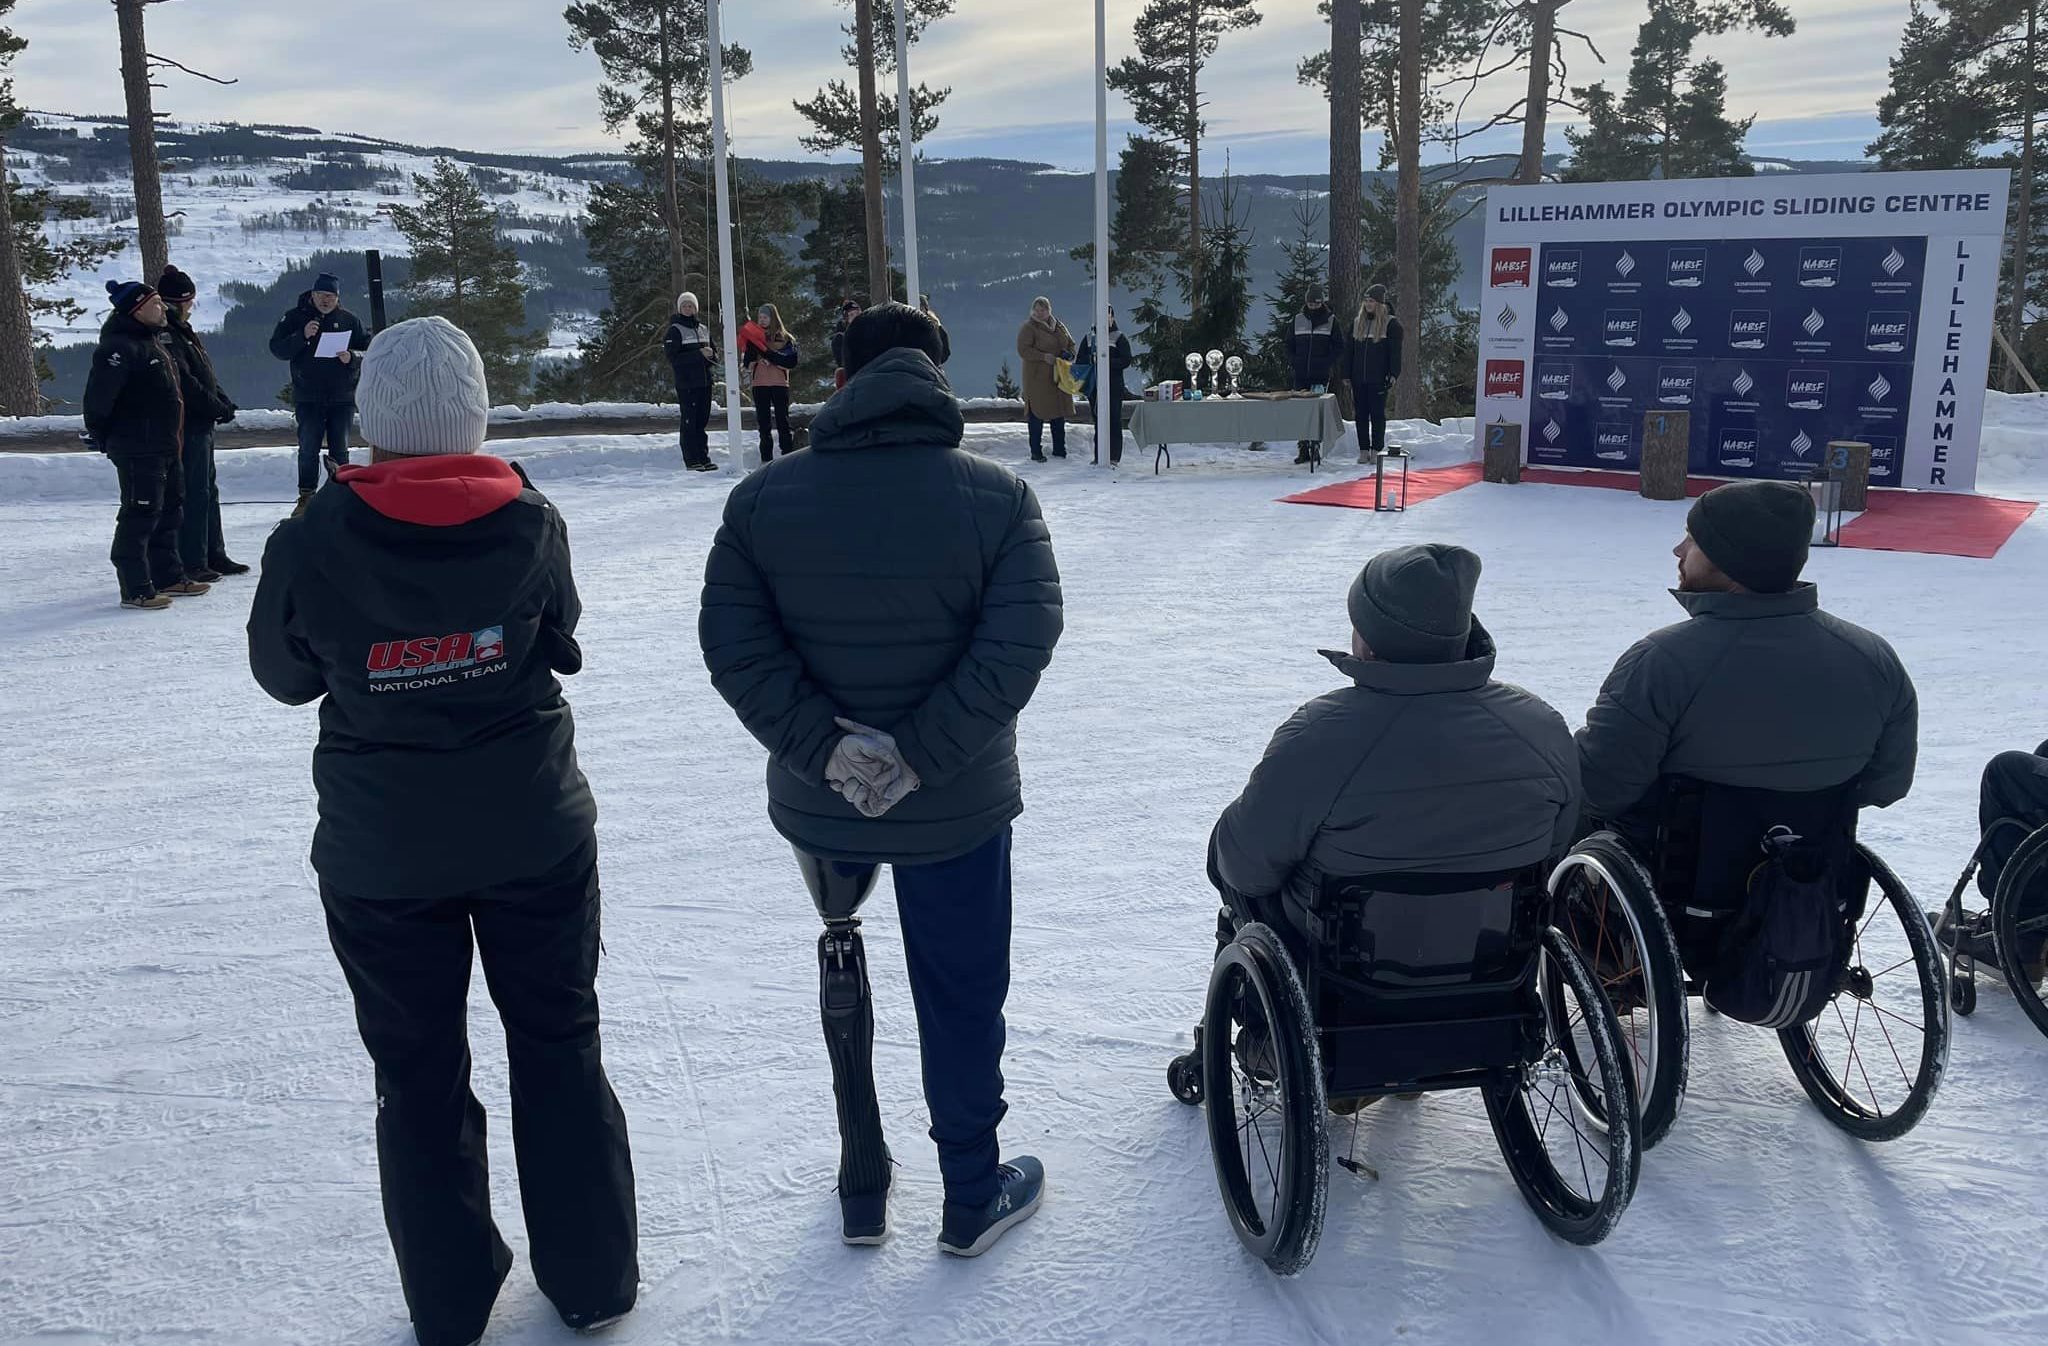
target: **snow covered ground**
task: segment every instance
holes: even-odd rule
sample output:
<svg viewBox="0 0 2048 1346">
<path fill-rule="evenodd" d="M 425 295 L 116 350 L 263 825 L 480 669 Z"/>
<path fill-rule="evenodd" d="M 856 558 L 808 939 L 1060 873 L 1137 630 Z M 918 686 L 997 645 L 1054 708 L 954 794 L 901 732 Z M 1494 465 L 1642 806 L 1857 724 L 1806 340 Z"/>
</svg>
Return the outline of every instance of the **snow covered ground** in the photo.
<svg viewBox="0 0 2048 1346">
<path fill-rule="evenodd" d="M 1502 647 L 1501 671 L 1579 718 L 1613 659 L 1636 635 L 1680 616 L 1665 591 L 1685 506 L 1572 487 L 1479 485 L 1394 516 L 1275 503 L 1310 480 L 1281 453 L 1187 452 L 1173 474 L 1110 476 L 1078 463 L 1028 465 L 1015 429 L 978 427 L 972 444 L 1027 471 L 1044 500 L 1066 581 L 1068 632 L 1021 730 L 1028 810 L 1020 821 L 1006 1146 L 1044 1158 L 1052 1183 L 1044 1212 L 975 1264 L 934 1255 L 939 1198 L 894 915 L 884 894 L 869 909 L 882 1096 L 901 1170 L 888 1246 L 850 1251 L 836 1242 L 834 1119 L 815 1009 L 815 917 L 764 809 L 761 754 L 708 685 L 693 637 L 699 575 L 729 477 L 681 474 L 667 439 L 521 443 L 515 450 L 571 520 L 589 669 L 571 683 L 583 762 L 600 800 L 608 953 L 602 976 L 608 1061 L 634 1131 L 647 1292 L 614 1342 L 1192 1343 L 2009 1343 L 2048 1332 L 2041 1251 L 2048 1236 L 2048 1048 L 2000 989 L 1956 1029 L 1950 1073 L 1928 1119 L 1905 1140 L 1872 1148 L 1838 1133 L 1808 1104 L 1767 1035 L 1697 1014 L 1691 1097 L 1614 1238 L 1590 1251 L 1552 1241 L 1521 1204 L 1475 1097 L 1449 1094 L 1368 1112 L 1360 1142 L 1380 1181 L 1333 1172 L 1327 1235 L 1307 1275 L 1279 1283 L 1242 1253 L 1223 1218 L 1198 1115 L 1167 1096 L 1165 1061 L 1184 1046 L 1207 970 L 1214 906 L 1201 874 L 1204 837 L 1280 720 L 1336 679 L 1314 650 L 1344 639 L 1343 587 L 1367 555 L 1392 542 L 1450 538 L 1483 553 L 1480 609 Z M 252 580 L 153 617 L 116 610 L 105 552 L 112 511 L 99 460 L 0 458 L 0 741 L 0 1136 L 0 1342 L 397 1345 L 410 1339 L 377 1203 L 371 1083 L 306 864 L 314 713 L 270 704 L 246 676 L 241 629 Z M 2040 588 L 2048 525 L 2037 515 L 1993 562 L 1856 550 L 1817 553 L 1810 568 L 1829 607 L 1890 636 L 1920 683 L 1921 779 L 1907 802 L 1866 819 L 1865 834 L 1928 903 L 1943 896 L 1973 845 L 1976 776 L 1988 755 L 2042 739 Z M 478 979 L 477 1091 L 489 1110 L 497 1214 L 520 1255 L 486 1341 L 528 1346 L 569 1341 L 524 1269 L 500 1042 Z M 2007 492 L 2048 496 L 2048 434 L 2020 435 L 2003 412 L 1997 458 Z M 288 499 L 285 453 L 227 455 L 229 499 Z M 230 506 L 230 547 L 253 562 L 281 505 Z"/>
</svg>

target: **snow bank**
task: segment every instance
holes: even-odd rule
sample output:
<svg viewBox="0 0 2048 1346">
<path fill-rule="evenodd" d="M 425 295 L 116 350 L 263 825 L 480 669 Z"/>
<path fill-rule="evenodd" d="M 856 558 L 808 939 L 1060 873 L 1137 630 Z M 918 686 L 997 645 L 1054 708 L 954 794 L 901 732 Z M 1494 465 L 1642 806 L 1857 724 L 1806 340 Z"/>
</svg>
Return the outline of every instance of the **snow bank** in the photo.
<svg viewBox="0 0 2048 1346">
<path fill-rule="evenodd" d="M 2048 501 L 2048 394 L 2007 394 L 1994 391 L 1987 393 L 1979 460 L 1978 488 L 1982 493 Z"/>
</svg>

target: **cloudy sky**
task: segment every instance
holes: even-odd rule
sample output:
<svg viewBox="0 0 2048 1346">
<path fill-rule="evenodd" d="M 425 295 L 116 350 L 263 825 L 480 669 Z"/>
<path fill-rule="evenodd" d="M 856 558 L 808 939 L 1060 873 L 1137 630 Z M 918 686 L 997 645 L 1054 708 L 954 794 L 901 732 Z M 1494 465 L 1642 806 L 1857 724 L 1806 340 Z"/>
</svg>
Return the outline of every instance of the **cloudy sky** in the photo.
<svg viewBox="0 0 2048 1346">
<path fill-rule="evenodd" d="M 220 88 L 168 71 L 157 108 L 176 118 L 301 124 L 421 144 L 497 150 L 576 150 L 606 145 L 595 103 L 596 61 L 567 49 L 561 0 L 172 0 L 147 10 L 152 50 L 240 83 Z M 956 15 L 934 27 L 913 58 L 917 78 L 954 88 L 927 152 L 939 156 L 990 155 L 1085 168 L 1093 163 L 1092 6 L 1087 0 L 959 0 Z M 1907 0 L 1797 0 L 1798 32 L 1788 39 L 1720 38 L 1707 47 L 1728 66 L 1731 111 L 1759 114 L 1749 145 L 1754 152 L 1808 158 L 1857 157 L 1875 129 L 1873 110 L 1907 12 Z M 1263 0 L 1264 24 L 1226 39 L 1210 78 L 1212 144 L 1247 171 L 1315 172 L 1327 162 L 1327 112 L 1318 94 L 1295 84 L 1296 60 L 1328 41 L 1313 0 Z M 806 97 L 837 70 L 843 0 L 725 0 L 727 37 L 754 50 L 755 73 L 733 87 L 731 119 L 737 151 L 751 157 L 801 157 L 792 98 Z M 29 107 L 79 113 L 117 112 L 121 106 L 114 12 L 107 0 L 22 0 L 14 24 L 32 45 L 16 62 L 17 97 Z M 1643 0 L 1573 0 L 1564 21 L 1594 38 L 1607 64 L 1572 51 L 1572 82 L 1624 79 Z M 1111 62 L 1130 51 L 1130 27 L 1144 0 L 1109 0 Z M 1112 97 L 1111 117 L 1128 130 L 1128 110 Z"/>
</svg>

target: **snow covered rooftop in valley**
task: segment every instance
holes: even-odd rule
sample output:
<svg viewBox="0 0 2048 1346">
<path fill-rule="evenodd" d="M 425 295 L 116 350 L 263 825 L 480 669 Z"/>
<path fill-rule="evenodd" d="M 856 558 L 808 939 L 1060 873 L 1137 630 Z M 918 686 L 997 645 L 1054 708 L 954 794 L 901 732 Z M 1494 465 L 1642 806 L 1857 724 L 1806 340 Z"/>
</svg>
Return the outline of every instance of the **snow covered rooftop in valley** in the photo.
<svg viewBox="0 0 2048 1346">
<path fill-rule="evenodd" d="M 1618 653 L 1679 613 L 1666 592 L 1686 505 L 1558 486 L 1476 486 L 1393 515 L 1276 503 L 1357 468 L 1309 477 L 1278 453 L 1191 449 L 1159 477 L 1135 446 L 1120 479 L 1089 468 L 1085 429 L 1070 464 L 1029 465 L 1016 427 L 973 426 L 969 446 L 1024 471 L 1042 496 L 1066 584 L 1067 634 L 1019 730 L 1028 812 L 1019 820 L 1005 1146 L 1047 1162 L 1045 1211 L 972 1265 L 934 1255 L 940 1197 L 894 905 L 869 904 L 882 1103 L 899 1168 L 890 1243 L 866 1250 L 838 1244 L 833 1100 L 816 1014 L 816 917 L 764 806 L 762 754 L 708 684 L 693 633 L 703 561 L 732 477 L 681 473 L 672 436 L 526 441 L 511 447 L 571 524 L 588 667 L 567 686 L 598 805 L 605 889 L 604 1052 L 633 1133 L 646 1291 L 610 1341 L 1075 1346 L 1138 1343 L 1614 1343 L 2014 1343 L 2048 1332 L 2039 1270 L 2048 1228 L 2048 1048 L 2000 988 L 1956 1026 L 1948 1076 L 1928 1118 L 1905 1139 L 1870 1147 L 1835 1131 L 1803 1096 L 1769 1035 L 1695 1012 L 1691 1093 L 1613 1239 L 1585 1250 L 1549 1238 L 1516 1194 L 1475 1094 L 1386 1103 L 1363 1116 L 1358 1144 L 1377 1181 L 1333 1170 L 1322 1251 L 1300 1280 L 1278 1282 L 1243 1253 L 1223 1216 L 1199 1115 L 1167 1096 L 1165 1064 L 1187 1045 L 1211 957 L 1215 899 L 1202 874 L 1205 838 L 1280 721 L 1336 678 L 1315 650 L 1345 639 L 1345 585 L 1371 552 L 1402 541 L 1459 540 L 1485 557 L 1478 609 L 1499 641 L 1501 676 L 1543 694 L 1576 724 Z M 253 577 L 151 617 L 117 610 L 106 555 L 113 473 L 98 457 L 0 455 L 0 666 L 8 758 L 0 848 L 0 1193 L 0 1341 L 394 1346 L 411 1338 L 379 1210 L 372 1085 L 307 863 L 315 714 L 269 702 L 247 676 L 243 634 Z M 1991 754 L 2041 740 L 2048 522 L 2038 513 L 1992 561 L 1861 551 L 1816 552 L 1809 568 L 1829 609 L 1887 635 L 1920 684 L 1920 779 L 1906 802 L 1865 816 L 1863 835 L 1929 904 L 1941 901 L 1975 843 L 1977 773 Z M 531 1346 L 568 1339 L 533 1284 L 518 1214 L 502 1041 L 480 977 L 471 991 L 477 1091 L 488 1111 L 496 1214 L 518 1257 L 486 1341 Z M 289 451 L 223 454 L 229 550 L 253 562 L 292 495 Z M 1992 397 L 1985 487 L 2048 499 L 2048 399 Z M 1470 426 L 1394 428 L 1439 462 L 1469 454 Z"/>
</svg>

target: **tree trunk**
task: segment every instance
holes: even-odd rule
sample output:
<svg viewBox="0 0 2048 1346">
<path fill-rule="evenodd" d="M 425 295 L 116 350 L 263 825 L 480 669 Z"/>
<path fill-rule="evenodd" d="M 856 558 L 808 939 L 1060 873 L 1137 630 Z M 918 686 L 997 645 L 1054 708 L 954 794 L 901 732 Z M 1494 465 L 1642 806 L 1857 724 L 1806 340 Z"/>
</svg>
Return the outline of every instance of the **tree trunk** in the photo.
<svg viewBox="0 0 2048 1346">
<path fill-rule="evenodd" d="M 1197 320 L 1201 299 L 1201 285 L 1204 262 L 1202 238 L 1202 209 L 1199 147 L 1202 133 L 1200 118 L 1199 83 L 1200 53 L 1199 49 L 1201 6 L 1200 0 L 1189 0 L 1188 94 L 1189 200 L 1189 237 L 1190 321 Z"/>
<path fill-rule="evenodd" d="M 1533 0 L 1529 54 L 1529 74 L 1524 112 L 1523 146 L 1515 177 L 1517 184 L 1536 184 L 1542 182 L 1547 126 L 1547 111 L 1550 98 L 1551 59 L 1555 36 L 1555 17 L 1560 0 Z"/>
<path fill-rule="evenodd" d="M 665 4 L 657 9 L 657 29 L 661 75 L 664 228 L 667 236 L 671 274 L 669 292 L 672 297 L 684 292 L 688 285 L 688 258 L 683 234 L 678 177 L 679 139 L 676 124 L 669 9 Z"/>
<path fill-rule="evenodd" d="M 1399 0 L 1399 91 L 1398 95 L 1395 312 L 1404 332 L 1403 369 L 1396 383 L 1391 411 L 1399 418 L 1412 418 L 1421 414 L 1421 208 L 1420 127 L 1423 55 L 1421 48 L 1423 0 Z"/>
<path fill-rule="evenodd" d="M 882 175 L 882 157 L 876 87 L 876 57 L 873 40 L 873 0 L 855 0 L 856 48 L 858 71 L 868 282 L 867 306 L 888 302 L 892 296 L 888 262 Z"/>
<path fill-rule="evenodd" d="M 2022 350 L 2021 343 L 2027 297 L 2031 243 L 2031 209 L 2034 190 L 2034 127 L 2035 97 L 2034 74 L 2037 68 L 2038 0 L 2029 0 L 2027 11 L 2026 58 L 2022 94 L 2021 148 L 2008 312 L 2006 318 L 2008 341 L 2013 352 Z M 2010 356 L 2006 362 L 2005 392 L 2017 392 L 2020 386 L 2020 371 Z"/>
<path fill-rule="evenodd" d="M 170 263 L 155 134 L 142 6 L 147 0 L 118 0 L 116 4 L 136 210 L 144 280 L 152 284 Z"/>
<path fill-rule="evenodd" d="M 1331 51 L 1329 78 L 1331 117 L 1330 150 L 1330 220 L 1329 289 L 1332 308 L 1339 324 L 1349 324 L 1357 308 L 1362 236 L 1362 175 L 1361 0 L 1333 0 Z"/>
<path fill-rule="evenodd" d="M 37 415 L 42 407 L 36 367 L 33 330 L 29 317 L 11 209 L 11 194 L 6 188 L 5 145 L 0 142 L 0 414 L 12 416 Z"/>
</svg>

